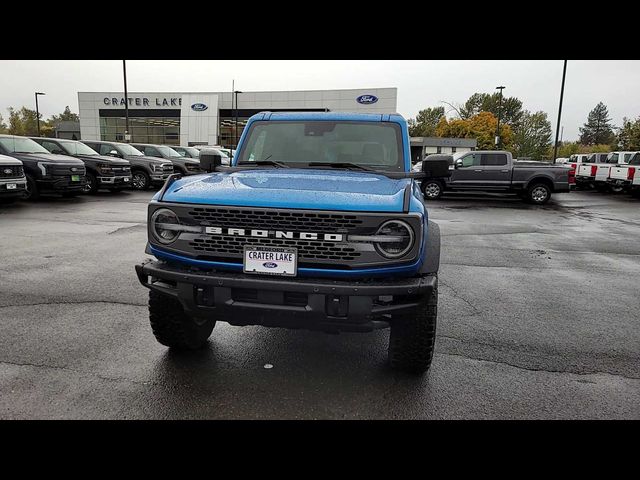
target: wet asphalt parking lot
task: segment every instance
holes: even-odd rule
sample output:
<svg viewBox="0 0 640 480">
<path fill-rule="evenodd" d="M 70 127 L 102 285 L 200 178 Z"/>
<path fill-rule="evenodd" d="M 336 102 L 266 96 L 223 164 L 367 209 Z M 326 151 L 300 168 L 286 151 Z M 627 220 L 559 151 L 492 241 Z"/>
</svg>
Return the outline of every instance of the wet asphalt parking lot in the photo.
<svg viewBox="0 0 640 480">
<path fill-rule="evenodd" d="M 453 196 L 429 204 L 430 217 L 441 225 L 443 243 L 436 350 L 431 371 L 422 377 L 396 373 L 386 365 L 388 330 L 365 334 L 330 334 L 258 327 L 234 327 L 218 322 L 207 347 L 195 353 L 175 353 L 156 343 L 147 321 L 147 290 L 137 282 L 133 265 L 144 259 L 146 206 L 153 192 L 128 192 L 67 199 L 51 197 L 39 202 L 0 206 L 0 419 L 217 419 L 640 419 L 640 199 L 582 191 L 556 195 L 546 207 L 528 206 L 516 198 L 497 195 Z"/>
</svg>

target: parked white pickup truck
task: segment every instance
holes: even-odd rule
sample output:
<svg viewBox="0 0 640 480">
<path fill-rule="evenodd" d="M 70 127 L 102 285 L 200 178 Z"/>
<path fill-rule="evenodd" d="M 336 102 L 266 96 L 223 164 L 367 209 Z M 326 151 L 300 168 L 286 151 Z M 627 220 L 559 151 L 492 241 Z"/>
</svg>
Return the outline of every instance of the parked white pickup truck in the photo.
<svg viewBox="0 0 640 480">
<path fill-rule="evenodd" d="M 609 153 L 592 153 L 587 156 L 587 160 L 579 164 L 576 170 L 575 181 L 576 179 L 576 188 L 595 188 L 595 180 L 598 165 L 606 164 L 608 159 Z"/>
<path fill-rule="evenodd" d="M 612 189 L 620 189 L 631 192 L 635 196 L 640 195 L 640 152 L 623 152 L 626 153 L 633 153 L 627 165 L 617 165 L 611 167 L 609 177 L 606 181 Z"/>
<path fill-rule="evenodd" d="M 615 193 L 619 193 L 624 189 L 620 186 L 611 184 L 608 181 L 612 168 L 616 166 L 628 164 L 637 152 L 629 151 L 618 151 L 610 153 L 605 164 L 598 164 L 593 183 L 596 189 L 603 192 L 608 191 Z"/>
</svg>

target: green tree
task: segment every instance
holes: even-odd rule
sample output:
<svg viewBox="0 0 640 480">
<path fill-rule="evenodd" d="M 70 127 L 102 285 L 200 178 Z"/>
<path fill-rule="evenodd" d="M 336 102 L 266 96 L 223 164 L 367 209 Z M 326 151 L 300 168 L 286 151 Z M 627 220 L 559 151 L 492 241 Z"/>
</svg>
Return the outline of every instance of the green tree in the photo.
<svg viewBox="0 0 640 480">
<path fill-rule="evenodd" d="M 623 120 L 623 125 L 618 129 L 618 133 L 616 137 L 616 145 L 619 150 L 635 151 L 640 149 L 640 116 L 634 121 L 625 117 Z"/>
<path fill-rule="evenodd" d="M 615 136 L 613 130 L 607 107 L 600 101 L 588 115 L 587 122 L 580 129 L 580 143 L 583 145 L 610 144 L 614 142 Z"/>
<path fill-rule="evenodd" d="M 495 148 L 494 140 L 497 128 L 497 118 L 490 112 L 481 112 L 467 119 L 456 119 L 448 120 L 444 116 L 440 121 L 436 129 L 437 136 L 444 137 L 467 138 L 474 138 L 478 141 L 477 149 L 486 150 Z M 510 150 L 512 138 L 512 130 L 509 124 L 501 124 L 500 131 L 503 147 Z"/>
<path fill-rule="evenodd" d="M 409 119 L 408 122 L 410 136 L 427 137 L 435 136 L 438 123 L 445 115 L 444 107 L 434 107 L 420 110 L 415 119 Z"/>
<path fill-rule="evenodd" d="M 38 136 L 37 117 L 36 111 L 27 108 L 23 106 L 21 109 L 17 110 L 12 107 L 8 107 L 9 115 L 9 120 L 8 133 L 13 135 L 30 136 Z M 53 126 L 48 121 L 42 120 L 42 116 L 40 113 L 40 131 L 42 136 L 51 137 L 53 136 L 54 130 Z"/>
<path fill-rule="evenodd" d="M 60 121 L 74 121 L 79 122 L 79 118 L 78 114 L 71 112 L 70 107 L 66 105 L 64 112 L 59 115 L 52 115 L 48 121 L 51 124 L 57 125 Z"/>
<path fill-rule="evenodd" d="M 516 97 L 503 97 L 500 105 L 500 95 L 498 91 L 492 94 L 484 93 L 474 93 L 458 110 L 461 118 L 468 119 L 482 112 L 490 112 L 497 118 L 500 112 L 501 122 L 513 127 L 519 124 L 523 114 L 523 102 Z"/>
<path fill-rule="evenodd" d="M 8 133 L 8 129 L 6 123 L 5 125 L 4 120 L 1 114 L 0 115 L 0 134 L 4 134 Z"/>
<path fill-rule="evenodd" d="M 516 158 L 525 157 L 530 157 L 536 160 L 548 157 L 552 134 L 551 124 L 545 112 L 540 111 L 533 113 L 527 110 L 523 111 L 517 126 L 513 128 L 513 137 L 512 141 L 513 153 Z"/>
</svg>

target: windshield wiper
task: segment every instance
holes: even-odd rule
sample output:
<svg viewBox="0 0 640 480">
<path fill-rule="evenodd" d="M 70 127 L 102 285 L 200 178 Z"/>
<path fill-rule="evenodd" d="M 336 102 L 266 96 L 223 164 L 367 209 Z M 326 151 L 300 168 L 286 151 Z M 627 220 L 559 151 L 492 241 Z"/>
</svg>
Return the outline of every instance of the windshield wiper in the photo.
<svg viewBox="0 0 640 480">
<path fill-rule="evenodd" d="M 240 162 L 237 164 L 238 166 L 253 165 L 267 165 L 276 166 L 282 168 L 291 168 L 286 164 L 281 162 L 270 160 L 259 160 L 261 161 L 245 162 Z"/>
<path fill-rule="evenodd" d="M 378 172 L 375 170 L 358 164 L 346 162 L 311 162 L 306 165 L 311 166 L 324 166 L 334 168 L 355 169 L 372 172 Z"/>
</svg>

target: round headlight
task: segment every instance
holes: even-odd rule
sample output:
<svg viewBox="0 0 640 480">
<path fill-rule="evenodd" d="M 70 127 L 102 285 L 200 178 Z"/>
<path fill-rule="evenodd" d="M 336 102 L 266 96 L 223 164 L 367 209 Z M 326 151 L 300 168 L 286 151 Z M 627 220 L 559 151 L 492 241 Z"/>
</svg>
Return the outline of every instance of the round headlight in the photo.
<svg viewBox="0 0 640 480">
<path fill-rule="evenodd" d="M 414 244 L 414 233 L 412 228 L 406 222 L 398 220 L 390 220 L 381 225 L 375 236 L 390 237 L 382 242 L 382 238 L 375 243 L 375 248 L 381 255 L 387 258 L 398 258 L 410 251 Z"/>
<path fill-rule="evenodd" d="M 173 211 L 162 207 L 154 212 L 151 218 L 151 226 L 155 237 L 160 243 L 169 244 L 175 241 L 178 237 L 180 233 L 180 229 L 178 227 L 180 224 L 178 217 Z"/>
</svg>

